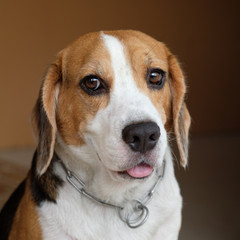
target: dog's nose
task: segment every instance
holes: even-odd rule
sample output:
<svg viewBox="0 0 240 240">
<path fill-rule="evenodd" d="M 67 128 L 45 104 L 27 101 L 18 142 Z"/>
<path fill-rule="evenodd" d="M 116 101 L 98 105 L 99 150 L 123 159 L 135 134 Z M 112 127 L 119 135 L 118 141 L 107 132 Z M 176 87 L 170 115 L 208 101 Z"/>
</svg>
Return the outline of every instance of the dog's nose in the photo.
<svg viewBox="0 0 240 240">
<path fill-rule="evenodd" d="M 157 143 L 160 136 L 160 129 L 156 123 L 152 122 L 144 122 L 146 123 L 142 123 L 132 124 L 125 127 L 122 132 L 122 137 L 125 142 L 126 143 L 130 146 L 133 151 L 144 153 L 148 151 L 153 149 Z"/>
</svg>

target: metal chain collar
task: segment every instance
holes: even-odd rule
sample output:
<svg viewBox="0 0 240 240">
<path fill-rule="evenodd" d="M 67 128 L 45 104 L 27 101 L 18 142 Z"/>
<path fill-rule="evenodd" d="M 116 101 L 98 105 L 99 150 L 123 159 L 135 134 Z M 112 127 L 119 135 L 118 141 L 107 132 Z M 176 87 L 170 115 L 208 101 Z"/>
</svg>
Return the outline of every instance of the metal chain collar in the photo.
<svg viewBox="0 0 240 240">
<path fill-rule="evenodd" d="M 130 202 L 135 203 L 133 208 L 133 212 L 128 214 L 126 218 L 123 217 L 122 214 L 124 207 L 112 204 L 104 201 L 96 197 L 89 193 L 85 190 L 86 185 L 74 172 L 69 170 L 63 163 L 61 160 L 60 162 L 67 174 L 66 178 L 69 183 L 80 193 L 82 194 L 89 199 L 98 203 L 109 207 L 116 208 L 118 211 L 120 219 L 128 225 L 128 227 L 132 228 L 136 228 L 142 226 L 147 220 L 149 216 L 149 210 L 146 205 L 150 202 L 157 187 L 159 183 L 162 179 L 164 177 L 166 161 L 164 159 L 161 167 L 161 171 L 154 185 L 141 201 L 135 199 L 128 202 Z M 80 184 L 80 186 L 77 185 Z"/>
</svg>

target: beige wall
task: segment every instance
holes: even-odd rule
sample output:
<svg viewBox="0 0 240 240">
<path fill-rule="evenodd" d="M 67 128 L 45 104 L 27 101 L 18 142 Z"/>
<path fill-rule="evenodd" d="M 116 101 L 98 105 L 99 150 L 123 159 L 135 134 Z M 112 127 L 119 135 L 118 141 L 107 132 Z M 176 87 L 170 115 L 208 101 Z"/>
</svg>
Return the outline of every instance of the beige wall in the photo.
<svg viewBox="0 0 240 240">
<path fill-rule="evenodd" d="M 239 21 L 239 8 L 234 1 L 203 1 L 161 1 L 153 0 L 143 1 L 139 0 L 115 1 L 111 0 L 99 1 L 87 1 L 75 0 L 66 1 L 42 0 L 40 1 L 1 1 L 0 6 L 0 100 L 0 148 L 33 145 L 33 139 L 29 122 L 30 113 L 36 99 L 41 79 L 48 65 L 54 58 L 57 52 L 80 35 L 91 31 L 117 29 L 135 29 L 143 31 L 165 42 L 179 58 L 185 71 L 189 87 L 188 104 L 193 118 L 192 133 L 232 131 L 240 131 L 239 77 L 238 73 L 239 65 L 239 31 L 238 27 Z"/>
</svg>

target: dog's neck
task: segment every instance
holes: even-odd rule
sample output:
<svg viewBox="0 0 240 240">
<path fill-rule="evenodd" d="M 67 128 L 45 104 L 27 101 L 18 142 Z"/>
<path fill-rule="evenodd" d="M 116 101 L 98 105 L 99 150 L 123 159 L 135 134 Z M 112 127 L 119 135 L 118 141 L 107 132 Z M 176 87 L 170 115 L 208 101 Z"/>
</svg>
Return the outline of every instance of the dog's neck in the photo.
<svg viewBox="0 0 240 240">
<path fill-rule="evenodd" d="M 66 179 L 69 184 L 78 192 L 85 197 L 90 201 L 95 202 L 95 203 L 106 207 L 115 209 L 118 213 L 120 219 L 124 222 L 131 228 L 136 228 L 141 226 L 147 221 L 149 214 L 149 210 L 147 206 L 151 201 L 158 186 L 162 180 L 164 176 L 166 162 L 164 159 L 160 169 L 156 170 L 155 176 L 157 175 L 156 181 L 145 195 L 140 198 L 133 199 L 125 201 L 123 205 L 118 205 L 101 199 L 86 190 L 87 187 L 84 181 L 77 175 L 76 175 L 74 171 L 69 170 L 65 164 L 59 158 L 59 162 L 66 174 Z"/>
</svg>

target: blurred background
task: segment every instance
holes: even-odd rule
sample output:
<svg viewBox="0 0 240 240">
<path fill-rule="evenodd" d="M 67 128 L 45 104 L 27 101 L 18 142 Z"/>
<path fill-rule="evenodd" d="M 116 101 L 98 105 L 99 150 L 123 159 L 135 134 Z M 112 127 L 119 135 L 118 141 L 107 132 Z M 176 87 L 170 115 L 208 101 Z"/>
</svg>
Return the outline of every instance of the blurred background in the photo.
<svg viewBox="0 0 240 240">
<path fill-rule="evenodd" d="M 188 87 L 187 102 L 192 118 L 191 140 L 189 166 L 186 170 L 181 169 L 176 162 L 175 170 L 184 199 L 183 216 L 183 224 L 179 240 L 204 240 L 240 239 L 240 211 L 239 176 L 240 158 L 238 152 L 240 145 L 239 54 L 240 56 L 239 2 L 231 0 L 225 1 L 209 0 L 196 1 L 184 0 L 180 1 L 140 0 L 127 0 L 115 1 L 111 0 L 97 1 L 90 0 L 86 1 L 78 0 L 59 1 L 55 0 L 29 1 L 0 1 L 0 8 L 0 122 L 0 208 L 13 190 L 24 177 L 30 164 L 31 159 L 35 144 L 30 124 L 30 114 L 36 100 L 42 78 L 48 66 L 55 59 L 56 53 L 84 33 L 102 30 L 125 29 L 134 29 L 142 31 L 165 43 L 178 58 L 185 73 Z"/>
</svg>

